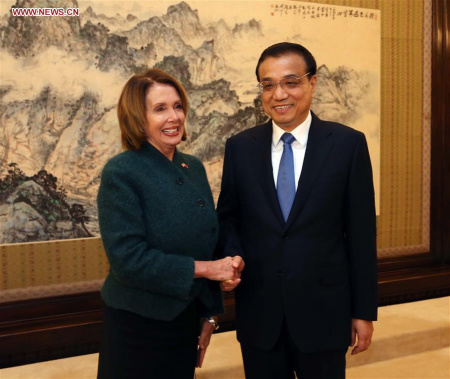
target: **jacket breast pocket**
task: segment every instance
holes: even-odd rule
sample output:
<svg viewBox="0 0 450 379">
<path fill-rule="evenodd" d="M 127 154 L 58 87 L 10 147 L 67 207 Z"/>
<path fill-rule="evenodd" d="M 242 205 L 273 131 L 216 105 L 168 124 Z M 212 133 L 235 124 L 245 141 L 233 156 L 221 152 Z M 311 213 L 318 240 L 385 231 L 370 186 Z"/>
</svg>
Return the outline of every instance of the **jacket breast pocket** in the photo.
<svg viewBox="0 0 450 379">
<path fill-rule="evenodd" d="M 346 176 L 342 174 L 331 174 L 327 175 L 322 175 L 319 177 L 317 182 L 323 184 L 333 184 L 344 183 L 346 179 Z"/>
</svg>

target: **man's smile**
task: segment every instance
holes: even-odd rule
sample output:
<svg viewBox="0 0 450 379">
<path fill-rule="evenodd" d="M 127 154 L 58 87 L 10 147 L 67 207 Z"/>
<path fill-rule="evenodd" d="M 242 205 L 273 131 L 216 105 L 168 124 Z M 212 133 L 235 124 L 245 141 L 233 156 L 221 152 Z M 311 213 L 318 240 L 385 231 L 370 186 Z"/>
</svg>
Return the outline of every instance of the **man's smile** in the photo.
<svg viewBox="0 0 450 379">
<path fill-rule="evenodd" d="M 283 113 L 289 109 L 292 108 L 293 105 L 289 104 L 290 105 L 282 105 L 274 106 L 273 108 L 279 113 Z"/>
</svg>

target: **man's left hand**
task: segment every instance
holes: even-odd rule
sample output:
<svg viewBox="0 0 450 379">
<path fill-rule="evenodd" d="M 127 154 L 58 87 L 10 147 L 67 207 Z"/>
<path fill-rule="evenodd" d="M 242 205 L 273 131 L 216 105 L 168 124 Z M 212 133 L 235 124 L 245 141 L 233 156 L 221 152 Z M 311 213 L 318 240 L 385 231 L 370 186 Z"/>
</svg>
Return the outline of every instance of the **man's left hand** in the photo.
<svg viewBox="0 0 450 379">
<path fill-rule="evenodd" d="M 371 340 L 374 329 L 372 320 L 370 321 L 359 319 L 352 319 L 352 325 L 351 346 L 353 347 L 357 341 L 356 346 L 352 350 L 351 355 L 355 355 L 368 349 L 371 343 Z"/>
</svg>

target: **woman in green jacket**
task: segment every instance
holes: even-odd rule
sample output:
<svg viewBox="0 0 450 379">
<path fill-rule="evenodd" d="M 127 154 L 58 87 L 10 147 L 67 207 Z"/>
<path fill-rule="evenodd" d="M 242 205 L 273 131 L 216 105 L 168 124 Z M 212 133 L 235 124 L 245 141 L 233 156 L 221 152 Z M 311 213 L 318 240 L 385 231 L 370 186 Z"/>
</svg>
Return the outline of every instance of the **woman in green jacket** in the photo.
<svg viewBox="0 0 450 379">
<path fill-rule="evenodd" d="M 99 359 L 98 378 L 193 378 L 195 367 L 201 365 L 211 335 L 217 324 L 213 316 L 224 312 L 219 282 L 226 280 L 239 280 L 239 262 L 229 257 L 213 261 L 213 252 L 217 241 L 218 225 L 213 199 L 203 165 L 196 157 L 182 153 L 175 147 L 186 138 L 185 123 L 188 106 L 186 92 L 178 81 L 161 70 L 152 69 L 141 75 L 135 75 L 125 85 L 118 104 L 118 115 L 124 152 L 112 158 L 103 169 L 98 196 L 99 223 L 102 239 L 110 265 L 110 272 L 101 291 L 104 302 L 104 330 Z"/>
</svg>

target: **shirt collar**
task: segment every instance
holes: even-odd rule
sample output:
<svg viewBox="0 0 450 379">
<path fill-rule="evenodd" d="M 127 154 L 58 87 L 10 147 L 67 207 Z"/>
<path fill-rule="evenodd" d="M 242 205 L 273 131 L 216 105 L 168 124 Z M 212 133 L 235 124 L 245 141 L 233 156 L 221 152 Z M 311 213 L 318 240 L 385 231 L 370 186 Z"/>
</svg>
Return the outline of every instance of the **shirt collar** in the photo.
<svg viewBox="0 0 450 379">
<path fill-rule="evenodd" d="M 307 143 L 308 135 L 310 127 L 312 120 L 311 111 L 309 111 L 307 117 L 303 123 L 302 123 L 293 130 L 290 133 L 295 137 L 296 141 L 294 143 L 298 142 L 302 147 L 305 147 Z M 281 128 L 272 120 L 273 129 L 272 138 L 272 142 L 274 146 L 277 146 L 281 138 L 285 131 Z"/>
</svg>

